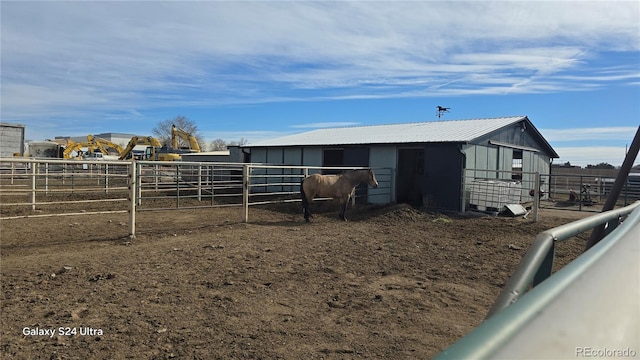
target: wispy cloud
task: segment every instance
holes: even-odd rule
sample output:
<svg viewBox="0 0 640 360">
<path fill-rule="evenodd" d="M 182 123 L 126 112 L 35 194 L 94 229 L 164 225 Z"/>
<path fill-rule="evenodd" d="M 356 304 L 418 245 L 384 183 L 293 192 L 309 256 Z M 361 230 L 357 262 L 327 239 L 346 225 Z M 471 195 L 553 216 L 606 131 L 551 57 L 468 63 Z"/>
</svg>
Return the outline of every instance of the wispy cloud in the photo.
<svg viewBox="0 0 640 360">
<path fill-rule="evenodd" d="M 558 129 L 540 129 L 541 134 L 550 142 L 565 142 L 591 140 L 595 141 L 610 140 L 618 140 L 630 142 L 638 129 L 638 127 L 599 127 L 595 128 L 580 128 Z"/>
<path fill-rule="evenodd" d="M 607 163 L 616 166 L 621 166 L 625 158 L 626 152 L 627 149 L 623 146 L 593 146 L 589 147 L 556 147 L 555 149 L 559 155 L 559 159 L 554 159 L 554 164 L 561 164 L 569 162 L 573 165 L 581 166 L 594 165 L 601 163 Z M 640 160 L 637 159 L 635 163 L 640 163 Z"/>
<path fill-rule="evenodd" d="M 594 89 L 611 82 L 638 84 L 638 67 L 600 68 L 596 60 L 600 51 L 639 51 L 640 35 L 637 30 L 640 8 L 639 2 L 531 2 L 223 2 L 91 2 L 3 2 L 0 25 L 2 32 L 2 119 L 20 121 L 45 117 L 79 121 L 128 113 L 139 119 L 150 109 L 166 107 L 198 107 L 334 99 L 357 99 L 543 93 Z"/>
</svg>

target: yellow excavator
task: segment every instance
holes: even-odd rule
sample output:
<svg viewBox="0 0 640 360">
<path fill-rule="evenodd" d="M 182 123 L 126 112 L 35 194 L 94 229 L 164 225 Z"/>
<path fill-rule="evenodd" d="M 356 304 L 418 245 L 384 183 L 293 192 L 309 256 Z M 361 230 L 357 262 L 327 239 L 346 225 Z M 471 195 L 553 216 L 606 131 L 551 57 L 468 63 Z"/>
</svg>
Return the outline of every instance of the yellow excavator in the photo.
<svg viewBox="0 0 640 360">
<path fill-rule="evenodd" d="M 145 154 L 138 160 L 167 161 L 177 161 L 181 160 L 181 156 L 178 154 L 173 152 L 167 147 L 162 145 L 159 140 L 150 136 L 146 137 L 133 136 L 126 147 L 120 154 L 119 160 L 126 160 L 134 158 L 133 149 L 138 145 L 146 145 Z"/>
<path fill-rule="evenodd" d="M 96 137 L 92 135 L 87 136 L 88 143 L 94 144 L 95 149 L 96 148 L 104 155 L 110 155 L 112 154 L 106 149 L 110 148 L 116 151 L 118 158 L 124 150 L 121 146 L 105 139 Z"/>
<path fill-rule="evenodd" d="M 87 135 L 87 142 L 75 142 L 67 138 L 65 150 L 63 152 L 63 159 L 81 158 L 81 149 L 86 147 L 89 157 L 95 153 L 96 149 L 102 154 L 101 158 L 108 156 L 114 156 L 106 149 L 109 148 L 114 149 L 118 153 L 115 157 L 120 156 L 123 150 L 120 146 L 105 139 L 95 137 L 92 135 Z M 76 154 L 75 158 L 73 155 L 74 151 Z"/>
<path fill-rule="evenodd" d="M 67 144 L 63 152 L 63 158 L 65 159 L 69 159 L 78 158 L 82 148 L 89 148 L 90 144 L 86 142 L 75 142 L 68 138 L 67 143 Z M 76 152 L 77 155 L 74 157 L 73 153 Z"/>
<path fill-rule="evenodd" d="M 172 125 L 171 133 L 172 143 L 172 147 L 177 150 L 185 150 L 188 152 L 201 152 L 201 149 L 197 140 L 196 137 L 182 129 L 178 128 L 174 125 Z M 184 140 L 190 146 L 183 148 L 179 147 L 179 139 Z"/>
</svg>

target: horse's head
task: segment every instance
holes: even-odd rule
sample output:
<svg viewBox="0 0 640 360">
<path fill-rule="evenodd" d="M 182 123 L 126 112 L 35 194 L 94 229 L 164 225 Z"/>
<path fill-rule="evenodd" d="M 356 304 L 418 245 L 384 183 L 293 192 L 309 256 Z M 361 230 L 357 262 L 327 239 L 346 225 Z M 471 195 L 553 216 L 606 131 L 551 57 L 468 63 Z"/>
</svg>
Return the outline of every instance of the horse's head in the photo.
<svg viewBox="0 0 640 360">
<path fill-rule="evenodd" d="M 378 187 L 378 183 L 374 173 L 372 169 L 369 169 L 368 172 L 369 177 L 368 180 L 368 185 L 374 188 L 376 188 Z"/>
</svg>

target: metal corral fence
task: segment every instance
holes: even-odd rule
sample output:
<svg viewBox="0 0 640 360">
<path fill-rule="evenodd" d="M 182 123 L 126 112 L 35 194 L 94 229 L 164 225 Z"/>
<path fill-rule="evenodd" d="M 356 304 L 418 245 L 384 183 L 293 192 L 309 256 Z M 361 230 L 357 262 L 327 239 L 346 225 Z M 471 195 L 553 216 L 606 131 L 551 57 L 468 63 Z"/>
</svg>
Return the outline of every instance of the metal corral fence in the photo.
<svg viewBox="0 0 640 360">
<path fill-rule="evenodd" d="M 120 161 L 98 161 L 12 158 L 0 160 L 0 220 L 31 217 L 69 216 L 128 212 L 130 236 L 135 236 L 135 213 L 141 211 L 149 211 L 219 207 L 243 207 L 244 221 L 248 221 L 250 206 L 257 205 L 300 201 L 300 183 L 306 175 L 331 170 L 364 169 L 360 167 L 314 167 L 235 163 L 194 162 Z M 357 189 L 353 202 L 387 203 L 391 201 L 391 194 L 393 174 L 390 168 L 376 168 L 375 172 L 379 185 L 377 189 L 362 187 Z"/>
<path fill-rule="evenodd" d="M 21 209 L 11 213 L 22 213 L 25 209 L 33 211 L 37 209 L 46 213 L 49 206 L 65 204 L 64 210 L 60 212 L 60 207 L 56 207 L 56 215 L 69 215 L 101 213 L 105 211 L 82 212 L 78 213 L 73 211 L 79 208 L 73 204 L 90 204 L 110 203 L 108 212 L 127 212 L 127 207 L 130 179 L 131 162 L 101 161 L 75 161 L 48 159 L 0 159 L 0 196 L 2 208 L 6 214 L 8 208 Z M 53 214 L 31 214 L 32 217 L 41 216 L 49 216 Z M 93 208 L 104 208 L 107 206 L 93 206 Z"/>
<path fill-rule="evenodd" d="M 244 208 L 244 220 L 248 222 L 248 210 L 250 206 L 265 204 L 296 202 L 300 201 L 300 183 L 308 175 L 329 170 L 340 171 L 366 168 L 362 167 L 331 167 L 291 166 L 237 163 L 167 162 L 139 161 L 136 165 L 137 193 L 137 211 L 153 210 L 184 209 L 207 207 L 226 207 L 235 206 Z M 374 168 L 379 185 L 377 189 L 368 189 L 364 186 L 357 188 L 353 202 L 381 203 L 390 203 L 392 184 L 392 169 L 388 168 Z"/>
<path fill-rule="evenodd" d="M 535 212 L 537 208 L 550 208 L 571 210 L 599 212 L 603 203 L 610 194 L 615 178 L 597 176 L 560 174 L 556 175 L 542 174 L 531 172 L 520 172 L 478 169 L 465 169 L 463 176 L 463 209 L 494 213 L 504 212 L 506 204 L 524 204 Z M 640 199 L 640 174 L 630 174 L 619 197 L 617 206 L 625 206 Z M 532 194 L 538 194 L 537 198 Z"/>
<path fill-rule="evenodd" d="M 509 358 L 516 354 L 520 358 L 557 358 L 592 357 L 597 355 L 586 355 L 585 350 L 611 350 L 596 356 L 601 358 L 626 357 L 635 358 L 639 351 L 637 318 L 640 314 L 638 305 L 640 286 L 637 260 L 640 253 L 637 242 L 640 231 L 640 201 L 622 208 L 608 211 L 545 231 L 539 234 L 498 297 L 483 323 L 470 333 L 439 354 L 435 359 L 492 359 Z M 607 234 L 601 241 L 551 276 L 556 244 L 604 224 Z"/>
<path fill-rule="evenodd" d="M 612 177 L 593 175 L 552 174 L 542 176 L 543 181 L 549 184 L 549 200 L 551 203 L 545 205 L 556 207 L 599 211 L 600 207 L 593 209 L 594 204 L 603 204 L 610 193 L 616 177 Z M 617 206 L 626 206 L 640 199 L 640 173 L 629 174 L 620 194 L 618 198 Z"/>
</svg>

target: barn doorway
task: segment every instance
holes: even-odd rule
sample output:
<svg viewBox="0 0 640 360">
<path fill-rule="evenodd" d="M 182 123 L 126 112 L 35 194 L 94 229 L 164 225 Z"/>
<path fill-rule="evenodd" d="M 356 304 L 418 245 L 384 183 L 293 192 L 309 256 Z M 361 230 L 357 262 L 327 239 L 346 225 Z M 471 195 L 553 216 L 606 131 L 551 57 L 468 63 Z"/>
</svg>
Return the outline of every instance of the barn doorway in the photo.
<svg viewBox="0 0 640 360">
<path fill-rule="evenodd" d="M 424 181 L 424 166 L 425 162 L 424 153 L 424 148 L 407 148 L 403 149 L 398 149 L 397 185 L 396 190 L 396 198 L 398 203 L 407 203 L 416 206 L 422 206 L 423 202 L 422 185 Z"/>
</svg>

